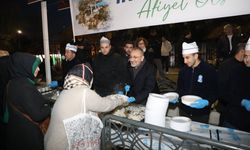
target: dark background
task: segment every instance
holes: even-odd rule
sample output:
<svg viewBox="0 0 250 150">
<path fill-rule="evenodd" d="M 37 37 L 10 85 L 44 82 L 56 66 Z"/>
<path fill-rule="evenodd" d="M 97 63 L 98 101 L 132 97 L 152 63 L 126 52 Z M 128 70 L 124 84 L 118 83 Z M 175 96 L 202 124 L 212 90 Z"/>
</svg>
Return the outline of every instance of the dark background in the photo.
<svg viewBox="0 0 250 150">
<path fill-rule="evenodd" d="M 36 54 L 43 53 L 43 40 L 40 2 L 29 5 L 27 4 L 27 0 L 1 0 L 0 5 L 0 49 L 4 49 L 11 52 L 18 51 L 24 51 Z M 188 29 L 192 30 L 193 38 L 198 42 L 207 42 L 214 43 L 223 32 L 223 26 L 228 23 L 241 28 L 241 33 L 239 33 L 247 39 L 250 34 L 250 15 L 245 15 L 241 16 L 238 16 L 214 19 L 205 20 L 182 23 L 163 25 L 151 27 L 146 27 L 110 32 L 113 39 L 134 39 L 139 36 L 148 36 L 150 29 L 155 29 L 162 35 L 166 35 L 173 44 L 177 42 L 182 36 L 184 32 Z M 49 31 L 50 49 L 52 53 L 56 49 L 63 49 L 65 44 L 66 43 L 72 40 L 72 31 L 70 13 L 69 9 L 58 11 L 59 0 L 47 0 L 48 23 Z M 87 35 L 83 36 L 91 42 L 94 43 L 98 43 L 99 37 L 108 33 L 98 33 L 100 34 Z M 16 30 L 22 30 L 23 34 L 18 34 Z"/>
</svg>

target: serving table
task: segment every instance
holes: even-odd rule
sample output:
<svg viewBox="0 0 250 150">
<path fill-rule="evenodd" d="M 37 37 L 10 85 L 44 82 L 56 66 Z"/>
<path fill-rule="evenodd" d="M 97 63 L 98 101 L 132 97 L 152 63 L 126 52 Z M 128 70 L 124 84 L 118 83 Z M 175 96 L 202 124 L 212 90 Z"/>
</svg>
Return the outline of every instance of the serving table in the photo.
<svg viewBox="0 0 250 150">
<path fill-rule="evenodd" d="M 191 131 L 185 132 L 181 132 L 173 130 L 169 127 L 170 117 L 166 117 L 166 127 L 161 127 L 149 124 L 139 121 L 137 121 L 113 115 L 106 115 L 103 119 L 104 126 L 101 139 L 102 143 L 102 149 L 120 149 L 143 150 L 155 150 L 153 149 L 162 150 L 185 149 L 226 149 L 224 150 L 233 149 L 250 149 L 250 133 L 232 129 L 201 123 L 192 121 L 191 126 Z"/>
</svg>

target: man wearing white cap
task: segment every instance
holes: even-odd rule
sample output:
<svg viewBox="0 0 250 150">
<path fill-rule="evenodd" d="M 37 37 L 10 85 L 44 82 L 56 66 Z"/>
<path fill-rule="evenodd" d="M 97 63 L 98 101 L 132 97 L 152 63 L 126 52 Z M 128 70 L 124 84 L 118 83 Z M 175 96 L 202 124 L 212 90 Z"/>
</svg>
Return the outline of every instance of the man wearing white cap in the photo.
<svg viewBox="0 0 250 150">
<path fill-rule="evenodd" d="M 127 81 L 128 75 L 127 67 L 123 61 L 123 58 L 117 53 L 116 53 L 111 49 L 112 47 L 110 43 L 110 40 L 103 36 L 100 40 L 100 52 L 94 60 L 93 63 L 94 81 L 93 85 L 95 90 L 99 95 L 103 97 L 111 94 L 119 92 L 119 90 L 122 90 L 125 83 Z"/>
<path fill-rule="evenodd" d="M 65 59 L 62 63 L 63 73 L 63 81 L 65 77 L 70 69 L 74 67 L 72 66 L 78 65 L 76 64 L 80 64 L 80 61 L 76 58 L 77 46 L 73 45 L 74 44 L 67 43 L 65 49 Z"/>
<path fill-rule="evenodd" d="M 208 121 L 211 106 L 217 98 L 217 79 L 216 70 L 211 66 L 199 58 L 199 53 L 198 55 L 199 50 L 196 42 L 188 43 L 184 42 L 182 45 L 182 53 L 184 60 L 185 66 L 180 70 L 177 83 L 177 90 L 180 96 L 187 95 L 194 95 L 198 96 L 202 98 L 193 102 L 192 104 L 188 106 L 180 104 L 180 115 L 188 117 L 195 121 L 207 123 Z"/>
<path fill-rule="evenodd" d="M 247 67 L 250 67 L 250 38 L 249 38 L 245 48 L 244 61 L 244 62 Z"/>
</svg>

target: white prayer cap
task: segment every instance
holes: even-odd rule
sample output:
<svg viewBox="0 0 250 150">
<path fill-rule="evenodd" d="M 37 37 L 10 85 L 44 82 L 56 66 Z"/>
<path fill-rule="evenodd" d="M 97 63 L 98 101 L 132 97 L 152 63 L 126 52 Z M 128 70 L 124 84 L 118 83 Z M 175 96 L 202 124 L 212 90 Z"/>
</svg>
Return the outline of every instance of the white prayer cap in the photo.
<svg viewBox="0 0 250 150">
<path fill-rule="evenodd" d="M 196 42 L 189 43 L 183 42 L 182 47 L 182 54 L 184 55 L 185 54 L 189 54 L 198 53 L 199 52 L 198 47 L 196 43 Z"/>
<path fill-rule="evenodd" d="M 250 38 L 249 38 L 246 44 L 245 49 L 245 50 L 250 51 Z"/>
<path fill-rule="evenodd" d="M 110 44 L 110 40 L 107 38 L 103 36 L 100 40 L 100 44 L 105 43 Z"/>
<path fill-rule="evenodd" d="M 69 43 L 68 42 L 65 48 L 66 50 L 70 50 L 74 52 L 77 52 L 77 46 L 73 45 L 72 45 Z"/>
</svg>

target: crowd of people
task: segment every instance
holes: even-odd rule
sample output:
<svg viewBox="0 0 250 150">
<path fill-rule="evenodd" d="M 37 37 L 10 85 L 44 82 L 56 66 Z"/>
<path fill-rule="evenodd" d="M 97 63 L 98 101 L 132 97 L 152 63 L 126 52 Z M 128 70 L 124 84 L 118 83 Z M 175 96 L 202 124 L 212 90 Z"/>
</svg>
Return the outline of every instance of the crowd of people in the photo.
<svg viewBox="0 0 250 150">
<path fill-rule="evenodd" d="M 30 54 L 17 52 L 9 56 L 1 57 L 1 67 L 3 63 L 5 67 L 1 73 L 1 119 L 5 121 L 4 128 L 5 148 L 9 150 L 16 149 L 65 149 L 71 147 L 82 146 L 87 145 L 78 143 L 89 141 L 88 136 L 78 135 L 87 138 L 86 141 L 78 141 L 77 145 L 72 138 L 72 134 L 79 134 L 72 131 L 72 126 L 77 126 L 77 120 L 91 119 L 96 121 L 96 129 L 101 129 L 100 121 L 96 118 L 100 112 L 108 112 L 119 106 L 129 103 L 134 103 L 144 105 L 146 104 L 149 93 L 160 93 L 157 82 L 157 76 L 163 79 L 168 71 L 169 63 L 169 56 L 172 49 L 171 43 L 163 35 L 160 42 L 156 37 L 157 32 L 151 31 L 149 40 L 141 36 L 134 41 L 124 41 L 123 49 L 120 53 L 112 47 L 111 40 L 103 36 L 100 40 L 100 51 L 92 60 L 90 48 L 86 44 L 81 46 L 81 42 L 71 43 L 66 44 L 65 51 L 65 59 L 62 64 L 63 73 L 60 81 L 53 81 L 48 85 L 53 88 L 60 85 L 63 89 L 54 105 L 52 111 L 48 104 L 48 100 L 43 97 L 34 84 L 35 78 L 40 70 L 39 65 L 42 60 Z M 218 110 L 221 114 L 219 125 L 250 132 L 250 123 L 248 119 L 244 120 L 240 117 L 248 118 L 250 115 L 250 79 L 250 38 L 246 44 L 237 42 L 231 34 L 230 30 L 231 26 L 225 26 L 225 33 L 229 33 L 218 41 L 219 65 L 218 70 L 200 58 L 200 49 L 195 41 L 191 39 L 191 31 L 187 35 L 188 40 L 183 41 L 181 48 L 181 54 L 183 58 L 183 65 L 180 69 L 178 76 L 176 92 L 181 96 L 188 95 L 195 95 L 201 97 L 189 106 L 180 103 L 172 102 L 180 108 L 180 115 L 189 117 L 194 121 L 208 123 L 209 116 L 211 108 L 215 101 L 219 101 Z M 50 116 L 50 122 L 48 130 L 44 137 L 37 124 Z M 100 130 L 95 130 L 88 133 L 98 138 L 100 137 Z M 97 149 L 100 145 L 97 139 L 96 143 Z M 82 114 L 91 114 L 90 118 Z"/>
</svg>

